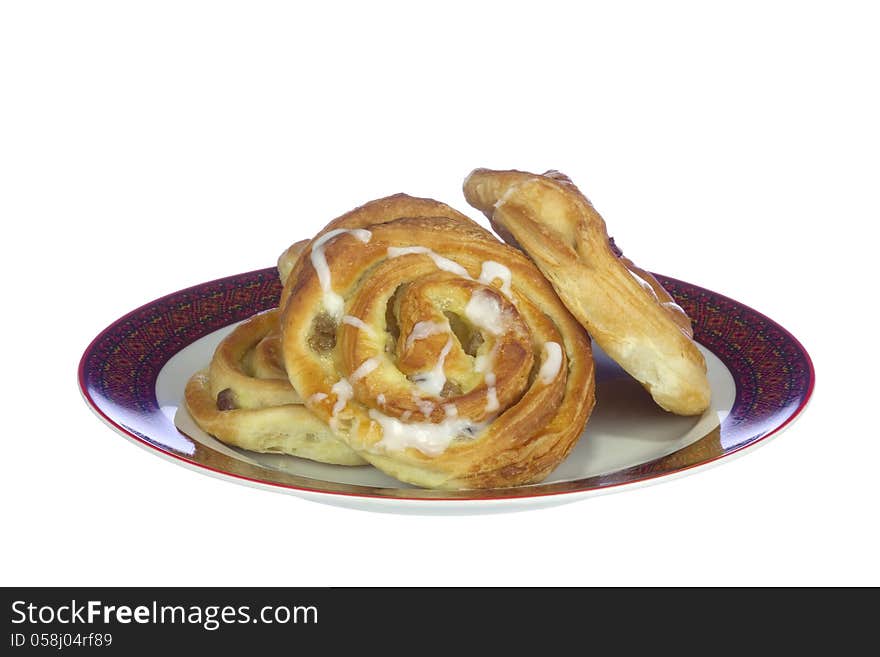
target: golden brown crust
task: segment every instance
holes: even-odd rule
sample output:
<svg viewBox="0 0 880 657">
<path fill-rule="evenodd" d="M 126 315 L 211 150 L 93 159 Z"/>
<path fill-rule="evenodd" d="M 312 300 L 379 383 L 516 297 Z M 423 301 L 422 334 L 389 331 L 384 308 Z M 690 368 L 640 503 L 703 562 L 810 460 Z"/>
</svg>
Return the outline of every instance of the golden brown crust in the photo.
<svg viewBox="0 0 880 657">
<path fill-rule="evenodd" d="M 219 344 L 207 369 L 195 373 L 186 384 L 184 401 L 190 414 L 201 429 L 227 444 L 257 452 L 281 453 L 338 465 L 362 465 L 367 463 L 343 443 L 303 405 L 300 397 L 289 381 L 282 360 L 278 319 L 280 311 L 276 308 L 256 314 L 235 328 Z M 301 241 L 290 246 L 278 259 L 278 272 L 283 283 L 309 241 Z"/>
<path fill-rule="evenodd" d="M 211 395 L 209 376 L 205 370 L 194 374 L 188 382 L 185 391 L 185 399 L 188 411 L 202 430 L 229 445 L 257 452 L 286 454 L 326 463 L 351 466 L 367 463 L 332 434 L 324 423 L 319 420 L 302 405 L 295 404 L 267 407 L 260 409 L 241 409 L 219 410 L 215 398 Z"/>
<path fill-rule="evenodd" d="M 346 465 L 360 465 L 365 463 L 301 403 L 299 396 L 286 378 L 279 378 L 272 343 L 278 340 L 278 309 L 258 314 L 236 327 L 218 346 L 208 369 L 194 374 L 185 388 L 185 402 L 190 415 L 203 430 L 227 444 L 254 451 L 289 454 L 327 463 Z"/>
<path fill-rule="evenodd" d="M 466 220 L 479 230 L 483 230 L 464 215 L 459 213 L 446 204 L 430 199 L 414 197 L 401 193 L 371 201 L 340 216 L 329 223 L 311 240 L 294 244 L 289 251 L 296 249 L 294 253 L 286 252 L 282 255 L 283 265 L 279 262 L 279 268 L 283 266 L 282 275 L 283 289 L 279 307 L 284 308 L 288 298 L 292 294 L 299 279 L 299 273 L 304 260 L 311 252 L 311 245 L 331 231 L 342 229 L 361 229 L 397 220 L 405 217 L 414 219 L 419 218 L 443 217 L 455 215 Z"/>
<path fill-rule="evenodd" d="M 567 177 L 557 172 L 539 175 L 526 172 L 477 169 L 464 182 L 464 192 L 469 203 L 483 212 L 501 237 L 526 252 L 550 281 L 567 307 L 603 349 L 650 392 L 657 403 L 666 410 L 683 415 L 700 414 L 708 408 L 710 395 L 704 358 L 694 343 L 689 319 L 653 276 L 617 254 L 611 248 L 604 220 Z"/>
<path fill-rule="evenodd" d="M 282 285 L 284 285 L 297 262 L 301 254 L 309 244 L 311 240 L 302 240 L 294 243 L 283 252 L 279 257 L 277 263 L 277 268 Z"/>
<path fill-rule="evenodd" d="M 300 404 L 301 399 L 289 382 L 281 362 L 277 360 L 276 351 L 279 340 L 278 321 L 278 309 L 272 309 L 252 316 L 223 339 L 216 349 L 209 368 L 211 392 L 215 399 L 222 390 L 233 390 L 238 408 L 258 408 L 288 404 Z"/>
<path fill-rule="evenodd" d="M 594 374 L 589 338 L 532 263 L 463 215 L 437 201 L 398 195 L 371 202 L 330 223 L 300 256 L 284 287 L 281 343 L 286 371 L 308 407 L 354 450 L 378 468 L 403 481 L 433 488 L 492 488 L 539 482 L 567 455 L 579 437 L 594 404 Z"/>
</svg>

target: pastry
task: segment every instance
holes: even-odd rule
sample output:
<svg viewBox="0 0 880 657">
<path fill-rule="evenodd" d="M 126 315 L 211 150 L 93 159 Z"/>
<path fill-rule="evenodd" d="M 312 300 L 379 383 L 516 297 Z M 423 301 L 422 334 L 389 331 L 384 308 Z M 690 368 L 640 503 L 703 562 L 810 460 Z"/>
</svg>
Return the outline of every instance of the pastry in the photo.
<svg viewBox="0 0 880 657">
<path fill-rule="evenodd" d="M 710 397 L 705 360 L 694 342 L 689 318 L 652 275 L 639 268 L 612 248 L 604 220 L 568 178 L 556 171 L 540 175 L 525 172 L 476 169 L 465 179 L 464 190 L 467 201 L 485 214 L 501 238 L 524 251 L 550 281 L 564 303 L 604 351 L 643 385 L 662 408 L 680 415 L 699 415 L 708 408 Z"/>
<path fill-rule="evenodd" d="M 287 377 L 281 356 L 279 322 L 279 310 L 275 308 L 255 315 L 239 325 L 221 341 L 214 353 L 209 368 L 195 373 L 185 387 L 185 403 L 190 414 L 201 428 L 226 444 L 259 452 L 288 454 L 326 463 L 345 465 L 361 465 L 367 463 L 334 435 L 327 425 L 308 410 Z M 300 242 L 289 248 L 279 259 L 279 274 L 283 280 L 308 242 Z"/>
<path fill-rule="evenodd" d="M 401 194 L 367 203 L 328 224 L 296 259 L 282 292 L 281 345 L 285 371 L 307 407 L 358 455 L 399 480 L 420 486 L 445 489 L 506 487 L 540 481 L 564 459 L 579 438 L 594 404 L 594 369 L 588 336 L 531 261 L 446 204 Z"/>
</svg>

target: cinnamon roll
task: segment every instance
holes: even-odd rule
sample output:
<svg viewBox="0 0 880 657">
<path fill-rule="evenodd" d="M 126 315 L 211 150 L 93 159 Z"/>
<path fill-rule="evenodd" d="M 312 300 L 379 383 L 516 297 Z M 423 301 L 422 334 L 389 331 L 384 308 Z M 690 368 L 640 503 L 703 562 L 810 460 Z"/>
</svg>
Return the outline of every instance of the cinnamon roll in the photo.
<svg viewBox="0 0 880 657">
<path fill-rule="evenodd" d="M 444 203 L 400 194 L 368 203 L 331 222 L 296 259 L 282 292 L 281 345 L 284 369 L 307 408 L 358 455 L 399 480 L 425 487 L 449 489 L 505 487 L 541 481 L 561 462 L 577 442 L 594 404 L 594 370 L 589 339 L 532 261 Z"/>
</svg>

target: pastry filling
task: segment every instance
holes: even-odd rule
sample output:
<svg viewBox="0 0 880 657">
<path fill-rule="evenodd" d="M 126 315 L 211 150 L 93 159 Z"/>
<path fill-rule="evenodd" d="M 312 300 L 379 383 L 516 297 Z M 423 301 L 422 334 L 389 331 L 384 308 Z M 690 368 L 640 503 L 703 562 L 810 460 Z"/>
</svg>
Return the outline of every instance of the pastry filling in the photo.
<svg viewBox="0 0 880 657">
<path fill-rule="evenodd" d="M 315 352 L 319 354 L 324 354 L 335 348 L 337 339 L 337 325 L 334 319 L 327 312 L 322 312 L 314 317 L 308 340 L 309 347 Z"/>
</svg>

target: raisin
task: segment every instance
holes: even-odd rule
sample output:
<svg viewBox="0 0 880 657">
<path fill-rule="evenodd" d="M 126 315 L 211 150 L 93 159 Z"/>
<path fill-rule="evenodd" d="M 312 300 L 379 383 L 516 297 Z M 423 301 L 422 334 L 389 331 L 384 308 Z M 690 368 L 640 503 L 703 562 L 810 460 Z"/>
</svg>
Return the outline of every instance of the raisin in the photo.
<svg viewBox="0 0 880 657">
<path fill-rule="evenodd" d="M 234 391 L 230 388 L 226 388 L 218 393 L 216 403 L 218 410 L 224 411 L 229 410 L 237 409 L 237 404 Z"/>
</svg>

